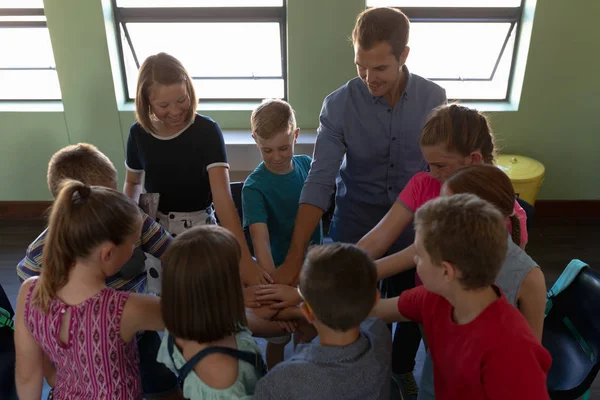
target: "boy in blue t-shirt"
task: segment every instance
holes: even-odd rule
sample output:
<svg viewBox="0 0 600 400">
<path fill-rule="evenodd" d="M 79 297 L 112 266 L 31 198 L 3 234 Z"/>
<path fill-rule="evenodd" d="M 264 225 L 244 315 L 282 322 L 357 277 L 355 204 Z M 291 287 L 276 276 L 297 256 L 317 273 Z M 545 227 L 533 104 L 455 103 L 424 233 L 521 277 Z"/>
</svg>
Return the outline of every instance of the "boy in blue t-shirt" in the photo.
<svg viewBox="0 0 600 400">
<path fill-rule="evenodd" d="M 260 266 L 271 275 L 284 260 L 289 248 L 299 204 L 300 194 L 310 169 L 311 157 L 304 155 L 294 156 L 294 148 L 299 132 L 296 123 L 293 109 L 287 102 L 276 99 L 263 101 L 253 112 L 251 118 L 252 135 L 259 149 L 263 160 L 245 181 L 242 193 L 244 228 L 249 227 L 255 255 Z M 290 335 L 269 339 L 266 353 L 267 363 L 270 369 L 279 362 L 283 361 L 285 345 L 290 341 Z M 311 236 L 311 244 L 321 244 L 322 235 L 320 225 Z"/>
</svg>

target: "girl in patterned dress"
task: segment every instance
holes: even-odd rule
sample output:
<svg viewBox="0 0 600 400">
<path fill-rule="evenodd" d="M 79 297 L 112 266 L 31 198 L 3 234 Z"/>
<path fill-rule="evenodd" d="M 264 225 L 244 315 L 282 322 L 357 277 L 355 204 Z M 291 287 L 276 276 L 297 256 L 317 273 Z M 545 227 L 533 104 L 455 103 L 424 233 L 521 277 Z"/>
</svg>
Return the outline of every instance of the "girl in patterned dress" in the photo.
<svg viewBox="0 0 600 400">
<path fill-rule="evenodd" d="M 45 352 L 56 368 L 54 394 L 54 399 L 108 399 L 113 400 L 142 398 L 137 347 L 134 341 L 139 330 L 164 330 L 158 297 L 117 291 L 104 285 L 106 277 L 114 275 L 130 257 L 140 234 L 142 221 L 136 205 L 122 193 L 99 186 L 88 186 L 76 181 L 65 181 L 51 212 L 47 242 L 43 251 L 44 267 L 40 277 L 32 277 L 24 282 L 19 292 L 15 327 L 16 367 L 16 379 L 18 394 L 21 399 L 37 399 L 41 398 L 44 370 L 43 356 Z"/>
</svg>

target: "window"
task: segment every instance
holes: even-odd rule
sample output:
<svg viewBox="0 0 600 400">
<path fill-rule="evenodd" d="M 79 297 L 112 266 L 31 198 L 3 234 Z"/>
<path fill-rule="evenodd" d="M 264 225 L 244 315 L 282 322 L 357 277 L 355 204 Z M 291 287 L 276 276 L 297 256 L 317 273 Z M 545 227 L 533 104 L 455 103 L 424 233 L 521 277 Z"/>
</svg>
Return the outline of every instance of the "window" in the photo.
<svg viewBox="0 0 600 400">
<path fill-rule="evenodd" d="M 40 100 L 61 100 L 61 93 L 48 30 L 44 13 L 42 0 L 0 1 L 0 100 L 5 101 Z M 12 6 L 21 8 L 8 8 Z"/>
<path fill-rule="evenodd" d="M 139 65 L 149 56 L 161 52 L 169 53 L 180 60 L 192 76 L 200 101 L 255 100 L 269 97 L 286 98 L 285 7 L 282 0 L 113 0 L 122 57 L 122 65 L 125 76 L 125 91 L 129 100 L 135 97 Z"/>
<path fill-rule="evenodd" d="M 367 0 L 367 6 L 389 6 L 398 7 L 411 19 L 410 46 L 410 53 L 407 63 L 411 71 L 434 81 L 445 88 L 449 99 L 484 101 L 506 101 L 509 97 L 509 93 L 516 47 L 516 38 L 518 37 L 523 5 L 521 0 Z"/>
</svg>

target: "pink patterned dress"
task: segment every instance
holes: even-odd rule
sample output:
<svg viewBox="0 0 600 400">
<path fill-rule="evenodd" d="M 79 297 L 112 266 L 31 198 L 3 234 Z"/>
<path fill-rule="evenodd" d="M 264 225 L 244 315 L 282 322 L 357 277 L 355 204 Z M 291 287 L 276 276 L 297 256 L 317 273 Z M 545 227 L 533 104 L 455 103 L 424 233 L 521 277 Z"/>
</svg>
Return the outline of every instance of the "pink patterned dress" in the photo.
<svg viewBox="0 0 600 400">
<path fill-rule="evenodd" d="M 26 325 L 36 340 L 55 365 L 57 370 L 54 396 L 55 400 L 68 399 L 104 399 L 108 400 L 141 399 L 142 395 L 139 370 L 139 356 L 135 340 L 130 343 L 124 343 L 120 336 L 120 324 L 123 310 L 129 294 L 109 288 L 104 289 L 94 296 L 75 306 L 67 305 L 57 298 L 52 299 L 47 313 L 34 306 L 30 306 L 31 293 L 38 281 L 36 280 L 31 287 L 27 299 L 24 316 Z M 71 309 L 69 337 L 66 347 L 60 340 L 59 335 L 63 315 L 67 309 Z"/>
</svg>

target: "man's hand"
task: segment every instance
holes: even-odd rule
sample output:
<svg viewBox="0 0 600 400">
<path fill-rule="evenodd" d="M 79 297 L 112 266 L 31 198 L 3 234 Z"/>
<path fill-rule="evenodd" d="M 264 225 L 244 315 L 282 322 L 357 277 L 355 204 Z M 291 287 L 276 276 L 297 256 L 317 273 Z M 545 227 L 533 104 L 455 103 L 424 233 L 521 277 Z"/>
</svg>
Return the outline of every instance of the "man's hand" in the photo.
<svg viewBox="0 0 600 400">
<path fill-rule="evenodd" d="M 296 288 L 290 286 L 279 284 L 272 285 L 263 285 L 257 286 L 258 289 L 254 292 L 255 298 L 257 303 L 264 304 L 268 302 L 273 302 L 270 308 L 277 309 L 281 309 L 298 305 L 302 300 Z"/>
<path fill-rule="evenodd" d="M 273 279 L 269 273 L 265 271 L 251 258 L 247 260 L 242 260 L 240 264 L 240 274 L 242 279 L 242 283 L 249 286 L 273 283 Z"/>
</svg>

